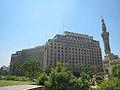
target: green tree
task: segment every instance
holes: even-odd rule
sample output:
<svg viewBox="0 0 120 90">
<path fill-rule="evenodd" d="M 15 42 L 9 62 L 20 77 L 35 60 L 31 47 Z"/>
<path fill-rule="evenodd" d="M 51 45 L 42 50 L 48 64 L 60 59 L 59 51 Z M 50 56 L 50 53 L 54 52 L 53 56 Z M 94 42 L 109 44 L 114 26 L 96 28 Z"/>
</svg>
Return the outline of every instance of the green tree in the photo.
<svg viewBox="0 0 120 90">
<path fill-rule="evenodd" d="M 7 71 L 2 68 L 4 67 L 1 67 L 0 70 L 0 76 L 4 76 L 8 75 L 8 72 Z"/>
<path fill-rule="evenodd" d="M 113 77 L 118 77 L 120 80 L 120 65 L 117 65 L 113 67 L 112 72 Z"/>
<path fill-rule="evenodd" d="M 45 85 L 45 81 L 49 80 L 48 79 L 48 76 L 46 72 L 43 71 L 39 76 L 36 81 L 37 84 L 41 85 Z"/>
<path fill-rule="evenodd" d="M 30 60 L 26 62 L 25 62 L 20 66 L 21 70 L 23 70 L 24 71 L 26 76 L 30 78 L 32 81 L 35 77 L 36 79 L 39 75 L 41 70 L 40 62 L 35 60 Z"/>
<path fill-rule="evenodd" d="M 120 90 L 120 80 L 117 78 L 113 78 L 109 80 L 106 80 L 102 81 L 102 82 L 97 89 L 98 90 Z"/>
<path fill-rule="evenodd" d="M 89 84 L 88 75 L 84 73 L 81 74 L 81 78 L 80 76 L 79 78 L 74 76 L 73 73 L 72 74 L 69 70 L 68 72 L 68 67 L 67 67 L 68 65 L 63 63 L 57 62 L 56 67 L 52 68 L 50 72 L 50 73 L 43 72 L 39 77 L 37 80 L 39 81 L 37 81 L 39 85 L 42 84 L 40 85 L 45 85 L 46 89 L 49 90 L 88 90 L 89 88 Z"/>
<path fill-rule="evenodd" d="M 81 86 L 83 90 L 88 90 L 90 85 L 89 80 L 90 80 L 90 76 L 87 74 L 83 72 L 80 74 L 80 78 L 82 82 L 82 85 Z"/>
<path fill-rule="evenodd" d="M 70 85 L 70 81 L 72 77 L 74 77 L 72 73 L 71 72 L 67 70 L 67 64 L 64 64 L 60 62 L 57 62 L 56 67 L 55 67 L 51 69 L 50 70 L 48 74 L 48 72 L 44 72 L 41 74 L 40 75 L 38 79 L 37 80 L 37 84 L 41 85 L 45 85 L 47 90 L 70 90 L 68 89 Z"/>
<path fill-rule="evenodd" d="M 73 74 L 70 72 L 65 70 L 64 68 L 58 66 L 54 69 L 52 69 L 51 74 L 49 76 L 50 79 L 48 80 L 51 80 L 52 83 L 51 86 L 52 84 L 51 89 L 54 90 L 68 90 L 71 84 L 70 81 L 73 77 L 74 78 Z"/>
</svg>

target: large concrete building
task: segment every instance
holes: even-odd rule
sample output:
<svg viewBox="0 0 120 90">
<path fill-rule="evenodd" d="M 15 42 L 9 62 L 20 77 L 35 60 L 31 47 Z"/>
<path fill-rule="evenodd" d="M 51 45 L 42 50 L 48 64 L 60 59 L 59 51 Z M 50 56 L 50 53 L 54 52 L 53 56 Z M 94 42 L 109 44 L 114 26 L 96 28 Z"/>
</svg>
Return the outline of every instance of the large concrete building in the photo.
<svg viewBox="0 0 120 90">
<path fill-rule="evenodd" d="M 49 39 L 45 45 L 37 47 L 30 49 L 23 50 L 21 51 L 17 51 L 16 54 L 12 54 L 10 67 L 10 71 L 13 72 L 15 71 L 16 72 L 14 69 L 15 69 L 14 65 L 18 66 L 22 63 L 27 60 L 39 60 L 42 64 L 41 68 L 46 68 L 47 66 L 52 67 L 54 67 L 55 66 L 57 61 L 59 61 L 63 63 L 67 63 L 69 64 L 69 68 L 72 72 L 76 73 L 80 73 L 81 71 L 88 72 L 96 72 L 101 71 L 103 70 L 102 65 L 102 60 L 101 49 L 98 41 L 94 40 L 92 36 L 90 36 L 82 34 L 65 31 L 63 35 L 57 34 L 53 39 Z"/>
<path fill-rule="evenodd" d="M 23 51 L 18 51 L 14 54 L 11 55 L 10 70 L 11 73 L 18 74 L 18 75 L 22 73 L 19 71 L 19 66 L 23 63 L 28 60 L 37 60 L 41 62 L 42 64 L 41 63 L 41 68 L 45 67 L 44 66 L 44 59 L 46 46 L 44 44 L 43 46 L 39 46 L 34 48 L 27 49 L 21 50 Z"/>
<path fill-rule="evenodd" d="M 75 33 L 65 31 L 63 35 L 58 35 L 58 34 L 52 39 L 48 40 L 47 44 L 48 48 L 47 64 L 51 66 L 55 66 L 56 62 L 59 60 L 64 63 L 68 63 L 71 71 L 75 72 L 75 73 L 83 71 L 92 71 L 90 72 L 98 71 L 102 71 L 102 61 L 101 50 L 99 46 L 99 42 L 95 40 L 93 40 L 93 37 L 86 35 Z"/>
</svg>

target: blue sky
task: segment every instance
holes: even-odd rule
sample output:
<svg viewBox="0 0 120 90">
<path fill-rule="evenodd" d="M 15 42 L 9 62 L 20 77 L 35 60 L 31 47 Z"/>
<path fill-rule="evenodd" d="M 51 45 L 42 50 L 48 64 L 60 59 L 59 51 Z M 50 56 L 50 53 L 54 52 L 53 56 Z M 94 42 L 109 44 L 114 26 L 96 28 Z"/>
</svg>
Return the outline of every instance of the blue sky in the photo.
<svg viewBox="0 0 120 90">
<path fill-rule="evenodd" d="M 53 38 L 55 34 L 62 34 L 65 30 L 69 31 L 76 32 L 83 34 L 87 34 L 93 36 L 96 40 L 100 41 L 100 46 L 102 49 L 102 53 L 104 56 L 104 48 L 101 36 L 101 31 L 102 33 L 101 26 L 101 17 L 102 15 L 105 19 L 107 30 L 110 34 L 110 44 L 112 52 L 119 55 L 120 57 L 120 41 L 119 43 L 120 35 L 120 0 L 0 0 L 0 66 L 5 65 L 9 65 L 11 56 L 11 54 L 16 52 L 16 51 L 41 45 L 45 44 L 49 38 Z M 64 23 L 64 30 L 63 27 L 63 21 Z"/>
</svg>

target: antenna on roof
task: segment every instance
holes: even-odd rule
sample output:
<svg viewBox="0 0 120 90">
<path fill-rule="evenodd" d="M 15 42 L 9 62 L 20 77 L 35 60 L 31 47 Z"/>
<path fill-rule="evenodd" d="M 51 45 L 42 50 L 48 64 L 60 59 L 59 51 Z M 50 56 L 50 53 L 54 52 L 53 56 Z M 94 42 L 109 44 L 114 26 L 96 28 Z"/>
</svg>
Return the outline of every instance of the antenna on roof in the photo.
<svg viewBox="0 0 120 90">
<path fill-rule="evenodd" d="M 64 21 L 63 22 L 63 34 L 65 29 Z"/>
</svg>

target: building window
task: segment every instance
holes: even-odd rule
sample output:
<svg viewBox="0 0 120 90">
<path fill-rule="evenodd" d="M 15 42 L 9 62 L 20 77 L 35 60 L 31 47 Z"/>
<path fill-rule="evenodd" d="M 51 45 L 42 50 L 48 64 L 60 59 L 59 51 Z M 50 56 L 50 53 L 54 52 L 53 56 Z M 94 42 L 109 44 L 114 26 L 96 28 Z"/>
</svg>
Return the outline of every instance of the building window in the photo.
<svg viewBox="0 0 120 90">
<path fill-rule="evenodd" d="M 51 55 L 52 57 L 52 52 Z"/>
</svg>

